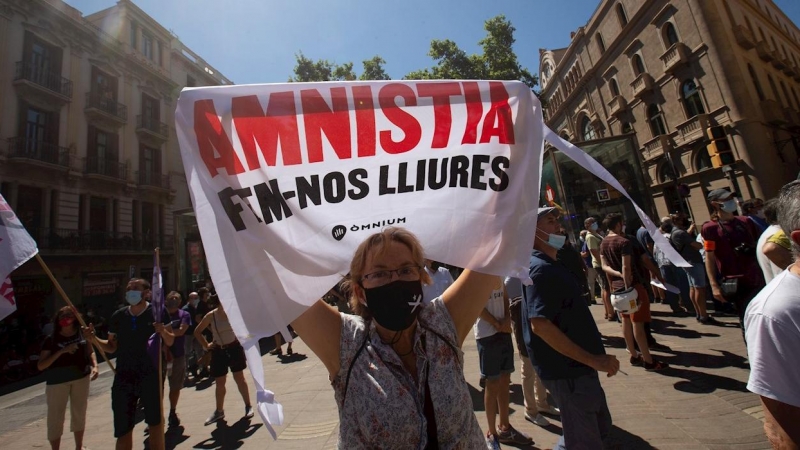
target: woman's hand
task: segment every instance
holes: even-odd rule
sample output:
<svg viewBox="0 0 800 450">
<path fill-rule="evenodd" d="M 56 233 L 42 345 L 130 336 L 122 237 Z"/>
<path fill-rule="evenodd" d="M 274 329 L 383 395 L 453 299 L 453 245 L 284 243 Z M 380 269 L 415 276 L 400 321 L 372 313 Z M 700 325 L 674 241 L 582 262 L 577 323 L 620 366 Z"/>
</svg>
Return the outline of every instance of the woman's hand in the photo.
<svg viewBox="0 0 800 450">
<path fill-rule="evenodd" d="M 65 353 L 74 354 L 78 349 L 78 344 L 76 343 L 72 343 L 62 349 L 61 350 L 62 354 Z"/>
<path fill-rule="evenodd" d="M 99 375 L 99 371 L 97 366 L 93 366 L 91 370 L 90 376 L 90 380 L 93 381 L 97 379 Z"/>
</svg>

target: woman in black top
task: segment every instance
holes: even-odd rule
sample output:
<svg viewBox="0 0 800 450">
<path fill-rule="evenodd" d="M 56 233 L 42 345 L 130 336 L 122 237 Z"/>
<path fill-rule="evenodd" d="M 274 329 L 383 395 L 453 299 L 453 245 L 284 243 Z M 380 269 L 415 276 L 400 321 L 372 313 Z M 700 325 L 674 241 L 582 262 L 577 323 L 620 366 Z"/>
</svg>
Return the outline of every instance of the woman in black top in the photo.
<svg viewBox="0 0 800 450">
<path fill-rule="evenodd" d="M 67 404 L 69 401 L 71 420 L 70 429 L 74 434 L 76 450 L 82 448 L 90 380 L 96 379 L 98 375 L 97 361 L 89 343 L 82 336 L 77 321 L 76 312 L 67 305 L 58 311 L 54 318 L 53 334 L 45 339 L 37 367 L 46 374 L 46 396 L 48 409 L 47 432 L 52 450 L 59 450 Z"/>
</svg>

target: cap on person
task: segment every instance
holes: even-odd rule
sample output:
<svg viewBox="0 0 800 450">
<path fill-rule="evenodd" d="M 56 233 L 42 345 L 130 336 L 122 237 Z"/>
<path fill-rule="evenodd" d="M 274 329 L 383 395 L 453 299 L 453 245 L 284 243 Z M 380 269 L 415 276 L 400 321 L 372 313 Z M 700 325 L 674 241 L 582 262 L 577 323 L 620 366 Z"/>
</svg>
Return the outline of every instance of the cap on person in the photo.
<svg viewBox="0 0 800 450">
<path fill-rule="evenodd" d="M 543 208 L 538 208 L 538 213 L 537 217 L 540 218 L 545 216 L 546 215 L 558 210 L 556 207 L 541 207 Z"/>
<path fill-rule="evenodd" d="M 719 201 L 730 198 L 734 194 L 726 188 L 721 188 L 719 189 L 715 189 L 708 193 L 707 198 L 710 201 Z"/>
</svg>

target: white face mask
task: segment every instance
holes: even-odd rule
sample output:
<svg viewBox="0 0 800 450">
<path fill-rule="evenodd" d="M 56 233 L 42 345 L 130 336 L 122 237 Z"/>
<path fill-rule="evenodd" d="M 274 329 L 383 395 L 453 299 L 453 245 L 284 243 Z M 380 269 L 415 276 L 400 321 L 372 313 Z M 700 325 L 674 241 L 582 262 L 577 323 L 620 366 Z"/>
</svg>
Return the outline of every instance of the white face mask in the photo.
<svg viewBox="0 0 800 450">
<path fill-rule="evenodd" d="M 725 212 L 732 213 L 737 211 L 737 207 L 736 200 L 734 199 L 730 199 L 720 204 L 720 209 Z"/>
</svg>

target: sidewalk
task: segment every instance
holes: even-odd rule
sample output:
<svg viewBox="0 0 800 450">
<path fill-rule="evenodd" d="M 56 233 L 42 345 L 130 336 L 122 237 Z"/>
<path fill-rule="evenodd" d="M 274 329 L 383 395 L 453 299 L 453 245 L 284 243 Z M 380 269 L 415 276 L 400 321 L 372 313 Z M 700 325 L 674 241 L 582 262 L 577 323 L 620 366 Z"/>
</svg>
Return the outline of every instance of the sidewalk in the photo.
<svg viewBox="0 0 800 450">
<path fill-rule="evenodd" d="M 763 417 L 758 398 L 745 390 L 748 372 L 745 348 L 735 318 L 723 318 L 724 326 L 703 326 L 690 318 L 673 318 L 662 305 L 653 305 L 653 328 L 660 343 L 668 345 L 672 351 L 654 354 L 672 366 L 668 371 L 651 373 L 629 365 L 618 324 L 603 320 L 601 306 L 592 307 L 609 353 L 619 356 L 622 370 L 629 374 L 602 379 L 614 422 L 614 438 L 617 449 L 771 449 L 763 433 Z M 243 420 L 244 407 L 232 378 L 227 379 L 226 422 L 206 427 L 202 424 L 214 408 L 214 384 L 206 380 L 198 386 L 184 388 L 178 409 L 183 425 L 167 433 L 168 448 L 189 449 L 333 449 L 337 443 L 338 413 L 324 367 L 299 339 L 294 344 L 295 356 L 281 358 L 264 356 L 267 385 L 284 406 L 285 424 L 276 428 L 277 440 L 273 440 L 265 426 L 256 418 L 251 421 Z M 43 394 L 45 385 L 39 385 L 22 392 L 0 397 L 0 440 L 4 449 L 50 448 L 46 438 L 46 411 Z M 93 450 L 114 448 L 110 395 L 111 373 L 104 373 L 94 384 L 89 404 L 85 445 Z M 561 429 L 557 419 L 546 430 L 524 420 L 518 365 L 512 378 L 511 424 L 534 438 L 536 448 L 553 448 Z M 485 430 L 482 394 L 478 386 L 478 357 L 474 339 L 468 337 L 464 345 L 466 379 L 469 384 L 478 421 Z M 139 423 L 134 431 L 135 448 L 142 448 L 145 440 L 144 425 Z M 64 433 L 62 449 L 73 449 L 72 433 Z"/>
</svg>

